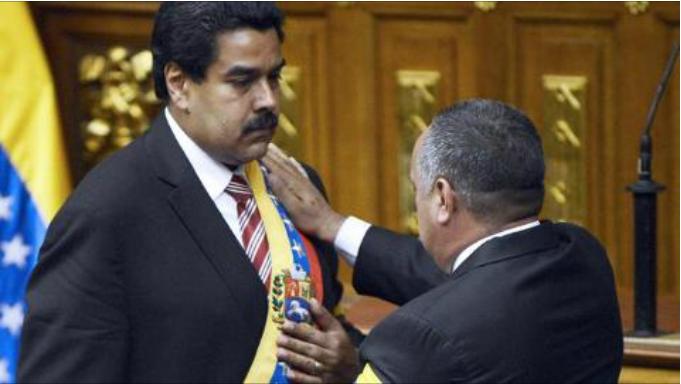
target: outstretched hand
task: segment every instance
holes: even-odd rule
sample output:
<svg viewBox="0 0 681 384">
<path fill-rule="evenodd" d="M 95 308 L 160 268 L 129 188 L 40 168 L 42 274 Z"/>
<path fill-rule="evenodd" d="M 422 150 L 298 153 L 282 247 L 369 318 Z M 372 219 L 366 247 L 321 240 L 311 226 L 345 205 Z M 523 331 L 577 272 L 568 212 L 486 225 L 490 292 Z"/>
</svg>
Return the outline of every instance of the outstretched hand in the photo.
<svg viewBox="0 0 681 384">
<path fill-rule="evenodd" d="M 302 166 L 294 159 L 286 155 L 274 144 L 270 144 L 266 156 L 262 159 L 269 172 L 268 179 L 273 192 L 284 205 L 297 228 L 322 240 L 332 243 L 345 218 L 333 210 L 315 186 L 308 179 Z"/>
<path fill-rule="evenodd" d="M 311 302 L 311 310 L 318 329 L 305 323 L 297 323 L 286 321 L 282 328 L 283 333 L 277 340 L 278 349 L 277 354 L 278 359 L 286 363 L 289 367 L 287 375 L 290 380 L 301 383 L 352 383 L 360 372 L 359 359 L 358 353 L 339 321 L 314 299 Z"/>
</svg>

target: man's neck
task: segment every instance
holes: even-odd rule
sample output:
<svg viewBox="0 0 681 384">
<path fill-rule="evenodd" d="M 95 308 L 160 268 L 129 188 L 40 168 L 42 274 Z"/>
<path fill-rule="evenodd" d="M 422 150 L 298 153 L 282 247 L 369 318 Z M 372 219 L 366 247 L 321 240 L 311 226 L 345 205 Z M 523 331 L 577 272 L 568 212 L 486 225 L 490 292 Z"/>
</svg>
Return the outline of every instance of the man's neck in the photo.
<svg viewBox="0 0 681 384">
<path fill-rule="evenodd" d="M 456 240 L 450 243 L 448 249 L 448 254 L 452 255 L 447 271 L 450 271 L 463 251 L 480 240 L 498 233 L 517 227 L 531 223 L 538 220 L 538 216 L 529 217 L 502 224 L 490 224 L 471 219 L 468 225 L 464 225 L 460 228 L 456 230 L 458 235 Z"/>
<path fill-rule="evenodd" d="M 225 166 L 232 172 L 236 172 L 242 164 L 236 161 L 227 161 L 211 154 L 209 150 L 201 146 L 201 144 L 194 139 L 191 134 L 189 124 L 186 113 L 170 103 L 167 106 L 168 113 L 176 125 L 183 133 L 186 137 L 190 140 L 208 156 L 209 156 L 217 162 Z"/>
</svg>

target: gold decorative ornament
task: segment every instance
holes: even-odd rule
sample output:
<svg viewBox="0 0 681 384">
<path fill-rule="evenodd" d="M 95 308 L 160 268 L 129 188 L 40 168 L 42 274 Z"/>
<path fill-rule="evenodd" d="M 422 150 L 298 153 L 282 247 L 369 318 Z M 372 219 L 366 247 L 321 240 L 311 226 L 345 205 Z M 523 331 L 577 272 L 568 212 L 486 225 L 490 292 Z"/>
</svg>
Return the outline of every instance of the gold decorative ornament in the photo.
<svg viewBox="0 0 681 384">
<path fill-rule="evenodd" d="M 113 46 L 104 54 L 88 54 L 81 58 L 79 65 L 79 80 L 81 84 L 80 91 L 88 119 L 82 125 L 84 144 L 84 158 L 89 168 L 111 153 L 125 146 L 145 131 L 149 125 L 149 117 L 158 111 L 159 103 L 154 94 L 151 72 L 152 68 L 152 53 L 148 50 L 131 53 L 129 49 L 121 46 Z"/>
<path fill-rule="evenodd" d="M 412 149 L 419 135 L 428 127 L 429 123 L 436 112 L 438 87 L 441 76 L 438 71 L 408 70 L 400 70 L 396 72 L 399 105 L 398 105 L 400 137 L 400 145 L 398 153 L 400 215 L 403 229 L 412 234 L 418 233 L 418 223 L 414 203 L 414 192 L 409 177 L 409 173 Z"/>
<path fill-rule="evenodd" d="M 586 91 L 587 79 L 583 76 L 544 75 L 542 79 L 544 93 L 543 104 L 544 134 L 545 157 L 547 166 L 546 179 L 546 197 L 543 212 L 543 216 L 558 220 L 562 220 L 580 223 L 584 223 L 586 218 L 586 203 L 587 189 L 585 163 L 584 136 L 586 132 Z"/>
<path fill-rule="evenodd" d="M 491 11 L 495 9 L 497 5 L 497 1 L 474 1 L 474 6 L 481 11 L 486 13 Z"/>
<path fill-rule="evenodd" d="M 567 191 L 567 187 L 564 181 L 561 180 L 548 186 L 548 192 L 558 204 L 563 205 L 567 203 L 567 199 L 566 195 Z"/>
<path fill-rule="evenodd" d="M 559 142 L 564 143 L 568 143 L 576 148 L 581 148 L 581 142 L 569 124 L 563 119 L 556 120 L 554 127 L 554 131 Z"/>
<path fill-rule="evenodd" d="M 300 99 L 301 85 L 301 68 L 296 66 L 289 66 L 283 68 L 280 81 L 280 106 L 279 123 L 277 131 L 273 139 L 274 143 L 283 149 L 290 155 L 296 158 L 301 158 L 303 154 L 303 144 L 300 130 L 302 113 Z"/>
<path fill-rule="evenodd" d="M 637 15 L 645 13 L 650 5 L 648 1 L 625 1 L 624 3 L 627 8 L 632 15 Z"/>
</svg>

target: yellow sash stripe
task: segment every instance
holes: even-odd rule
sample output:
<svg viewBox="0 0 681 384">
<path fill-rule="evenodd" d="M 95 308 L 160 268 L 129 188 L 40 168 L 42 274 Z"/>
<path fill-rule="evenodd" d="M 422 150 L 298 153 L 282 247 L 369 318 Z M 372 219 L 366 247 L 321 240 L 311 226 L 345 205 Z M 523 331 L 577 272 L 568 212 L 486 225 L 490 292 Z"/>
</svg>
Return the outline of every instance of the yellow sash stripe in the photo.
<svg viewBox="0 0 681 384">
<path fill-rule="evenodd" d="M 245 166 L 246 177 L 253 192 L 256 204 L 263 221 L 272 259 L 272 279 L 286 269 L 291 270 L 293 257 L 285 226 L 277 210 L 267 192 L 263 174 L 257 161 L 252 161 Z M 272 291 L 274 284 L 270 284 L 270 289 L 266 322 L 259 346 L 252 364 L 245 379 L 245 383 L 269 383 L 275 370 L 277 361 L 276 354 L 276 340 L 281 331 L 273 320 L 274 312 L 271 305 Z"/>
<path fill-rule="evenodd" d="M 360 384 L 381 383 L 381 381 L 375 373 L 369 363 L 366 363 L 363 370 L 354 383 Z"/>
</svg>

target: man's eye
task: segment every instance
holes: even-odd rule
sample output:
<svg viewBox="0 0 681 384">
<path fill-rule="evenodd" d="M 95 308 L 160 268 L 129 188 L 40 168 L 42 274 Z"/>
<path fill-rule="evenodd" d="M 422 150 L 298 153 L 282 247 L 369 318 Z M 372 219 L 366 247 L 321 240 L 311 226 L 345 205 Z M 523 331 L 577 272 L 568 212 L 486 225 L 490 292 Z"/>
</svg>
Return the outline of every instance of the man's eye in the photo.
<svg viewBox="0 0 681 384">
<path fill-rule="evenodd" d="M 274 73 L 273 73 L 268 76 L 268 80 L 271 82 L 277 82 L 281 80 L 282 79 L 281 72 L 276 72 Z"/>
<path fill-rule="evenodd" d="M 229 81 L 229 83 L 237 87 L 241 88 L 245 88 L 250 86 L 253 82 L 253 80 L 251 79 L 245 78 L 247 79 L 233 79 Z"/>
</svg>

